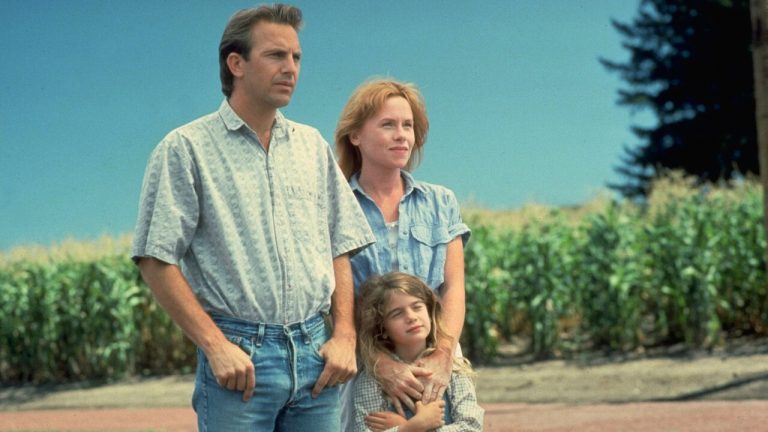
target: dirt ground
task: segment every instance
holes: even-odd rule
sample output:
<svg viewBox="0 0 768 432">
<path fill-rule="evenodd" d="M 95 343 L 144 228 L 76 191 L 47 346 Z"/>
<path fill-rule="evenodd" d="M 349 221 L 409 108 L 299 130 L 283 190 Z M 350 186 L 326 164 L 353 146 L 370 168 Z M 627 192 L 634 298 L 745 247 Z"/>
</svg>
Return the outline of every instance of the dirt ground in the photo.
<svg viewBox="0 0 768 432">
<path fill-rule="evenodd" d="M 536 403 L 564 403 L 568 404 L 650 402 L 708 400 L 723 400 L 768 399 L 768 338 L 754 339 L 732 340 L 718 348 L 710 350 L 689 351 L 680 346 L 665 347 L 643 352 L 609 356 L 589 354 L 570 360 L 531 361 L 527 356 L 508 355 L 501 359 L 498 367 L 478 368 L 477 391 L 481 402 Z"/>
<path fill-rule="evenodd" d="M 673 347 L 657 351 L 618 356 L 591 355 L 571 360 L 532 361 L 524 356 L 508 354 L 496 365 L 476 368 L 478 375 L 476 381 L 479 400 L 486 411 L 485 430 L 493 432 L 511 430 L 544 431 L 668 430 L 673 431 L 768 430 L 768 355 L 768 338 L 756 340 L 741 340 L 712 351 L 690 352 Z M 54 431 L 67 430 L 123 430 L 182 431 L 195 430 L 194 414 L 189 406 L 193 384 L 191 375 L 126 380 L 108 385 L 76 384 L 53 386 L 0 387 L 0 430 Z"/>
</svg>

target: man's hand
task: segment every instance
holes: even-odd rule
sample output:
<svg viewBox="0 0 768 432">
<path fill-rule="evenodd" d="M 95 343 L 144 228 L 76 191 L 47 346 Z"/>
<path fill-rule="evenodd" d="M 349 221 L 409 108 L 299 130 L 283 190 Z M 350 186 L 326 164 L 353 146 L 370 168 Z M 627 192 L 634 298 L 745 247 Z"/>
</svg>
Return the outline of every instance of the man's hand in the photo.
<svg viewBox="0 0 768 432">
<path fill-rule="evenodd" d="M 238 346 L 228 341 L 226 341 L 216 349 L 205 353 L 213 373 L 219 385 L 230 390 L 243 392 L 243 401 L 248 401 L 252 396 L 256 382 L 255 373 L 255 369 L 250 357 Z"/>
<path fill-rule="evenodd" d="M 421 378 L 427 378 L 433 373 L 429 370 L 415 365 L 410 365 L 397 361 L 387 355 L 381 354 L 378 361 L 376 375 L 385 392 L 389 397 L 393 404 L 396 410 L 400 415 L 405 416 L 402 404 L 404 404 L 413 411 L 415 409 L 414 400 L 421 400 L 424 387 L 419 380 Z"/>
<path fill-rule="evenodd" d="M 421 359 L 418 364 L 433 372 L 430 377 L 422 377 L 421 381 L 424 386 L 421 401 L 427 403 L 442 399 L 449 382 L 452 370 L 453 362 L 453 354 L 443 349 L 439 349 L 428 356 Z"/>
<path fill-rule="evenodd" d="M 215 377 L 221 386 L 230 390 L 243 391 L 243 401 L 251 399 L 255 385 L 255 370 L 250 357 L 239 347 L 230 342 L 200 305 L 179 267 L 151 257 L 143 257 L 138 263 L 142 276 L 160 305 L 167 311 L 170 316 L 205 354 Z"/>
<path fill-rule="evenodd" d="M 375 432 L 382 431 L 395 427 L 404 425 L 407 421 L 402 415 L 388 411 L 369 413 L 365 418 L 365 423 L 368 429 L 370 429 Z"/>
<path fill-rule="evenodd" d="M 334 336 L 329 340 L 319 349 L 319 353 L 325 361 L 325 365 L 312 391 L 312 397 L 316 398 L 324 388 L 333 386 L 345 383 L 357 373 L 357 367 L 355 354 L 356 344 L 354 336 Z"/>
</svg>

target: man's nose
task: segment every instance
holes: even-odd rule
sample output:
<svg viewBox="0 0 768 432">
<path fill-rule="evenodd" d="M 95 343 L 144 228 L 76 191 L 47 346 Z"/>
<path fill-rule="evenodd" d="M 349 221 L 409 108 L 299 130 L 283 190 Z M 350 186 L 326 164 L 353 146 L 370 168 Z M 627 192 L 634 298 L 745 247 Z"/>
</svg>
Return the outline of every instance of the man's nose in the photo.
<svg viewBox="0 0 768 432">
<path fill-rule="evenodd" d="M 292 73 L 290 74 L 295 75 L 298 70 L 299 66 L 298 62 L 291 56 L 287 56 L 285 61 L 283 63 L 283 72 L 288 73 Z"/>
</svg>

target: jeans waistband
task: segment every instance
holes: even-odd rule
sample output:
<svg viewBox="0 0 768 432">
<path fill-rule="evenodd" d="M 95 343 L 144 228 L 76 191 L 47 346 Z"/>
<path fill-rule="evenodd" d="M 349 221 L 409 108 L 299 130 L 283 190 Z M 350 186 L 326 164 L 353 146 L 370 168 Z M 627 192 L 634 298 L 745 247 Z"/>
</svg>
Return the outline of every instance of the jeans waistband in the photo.
<svg viewBox="0 0 768 432">
<path fill-rule="evenodd" d="M 325 326 L 324 314 L 316 313 L 309 318 L 303 321 L 281 325 L 283 324 L 260 323 L 227 316 L 212 316 L 213 320 L 220 329 L 226 333 L 235 334 L 246 337 L 257 336 L 262 337 L 283 337 L 299 333 L 305 335 L 308 333 L 312 333 Z"/>
</svg>

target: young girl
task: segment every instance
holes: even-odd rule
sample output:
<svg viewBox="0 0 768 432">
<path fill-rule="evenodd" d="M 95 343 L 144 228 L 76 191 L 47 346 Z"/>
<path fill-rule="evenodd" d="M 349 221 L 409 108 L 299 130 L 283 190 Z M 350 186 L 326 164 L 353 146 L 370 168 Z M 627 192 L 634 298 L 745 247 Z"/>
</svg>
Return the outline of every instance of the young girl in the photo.
<svg viewBox="0 0 768 432">
<path fill-rule="evenodd" d="M 357 379 L 354 390 L 354 419 L 356 431 L 382 430 L 415 431 L 425 431 L 435 429 L 442 431 L 482 431 L 484 410 L 479 406 L 470 376 L 472 372 L 469 362 L 459 357 L 454 357 L 450 381 L 443 399 L 427 403 L 417 402 L 413 413 L 407 412 L 405 417 L 396 414 L 394 407 L 386 398 L 373 373 L 380 354 L 385 353 L 406 364 L 418 363 L 421 358 L 427 355 L 444 339 L 449 337 L 443 328 L 441 316 L 441 306 L 434 292 L 417 277 L 399 272 L 392 272 L 381 276 L 373 276 L 363 284 L 358 311 L 358 330 L 360 353 L 364 366 Z"/>
</svg>

